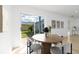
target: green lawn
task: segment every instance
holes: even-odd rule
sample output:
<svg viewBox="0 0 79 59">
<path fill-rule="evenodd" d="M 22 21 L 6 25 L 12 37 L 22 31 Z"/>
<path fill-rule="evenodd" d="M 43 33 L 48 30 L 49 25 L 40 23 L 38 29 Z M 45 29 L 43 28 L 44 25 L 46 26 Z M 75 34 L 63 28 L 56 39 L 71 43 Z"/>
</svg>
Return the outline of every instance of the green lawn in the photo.
<svg viewBox="0 0 79 59">
<path fill-rule="evenodd" d="M 33 31 L 33 25 L 23 24 L 22 23 L 21 30 L 21 34 L 22 38 L 24 38 L 32 35 Z"/>
<path fill-rule="evenodd" d="M 24 31 L 21 31 L 21 35 L 23 39 L 24 38 L 30 36 L 32 32 L 31 31 L 31 30 L 26 31 L 28 30 Z"/>
<path fill-rule="evenodd" d="M 22 39 L 23 38 L 27 37 L 27 34 L 21 34 Z"/>
</svg>

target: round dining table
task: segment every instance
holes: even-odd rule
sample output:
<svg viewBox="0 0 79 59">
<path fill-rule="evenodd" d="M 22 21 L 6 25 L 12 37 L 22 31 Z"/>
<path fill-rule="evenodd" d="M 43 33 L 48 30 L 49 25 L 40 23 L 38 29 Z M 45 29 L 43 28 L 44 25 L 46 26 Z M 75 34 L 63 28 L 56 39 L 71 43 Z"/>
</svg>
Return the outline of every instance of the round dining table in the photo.
<svg viewBox="0 0 79 59">
<path fill-rule="evenodd" d="M 36 34 L 32 36 L 32 39 L 38 41 L 42 43 L 41 52 L 41 54 L 50 54 L 51 52 L 50 53 L 51 44 L 55 44 L 62 43 L 63 39 L 64 38 L 55 34 L 47 34 L 47 36 L 44 34 L 46 33 L 42 34 Z"/>
</svg>

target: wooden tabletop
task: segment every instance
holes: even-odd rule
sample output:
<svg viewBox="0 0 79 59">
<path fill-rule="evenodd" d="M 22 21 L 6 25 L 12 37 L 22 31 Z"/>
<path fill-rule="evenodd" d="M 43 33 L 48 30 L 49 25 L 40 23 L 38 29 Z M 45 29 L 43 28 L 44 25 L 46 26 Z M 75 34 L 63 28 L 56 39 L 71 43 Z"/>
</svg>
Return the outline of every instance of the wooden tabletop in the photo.
<svg viewBox="0 0 79 59">
<path fill-rule="evenodd" d="M 64 38 L 55 34 L 48 34 L 47 38 L 45 35 L 46 34 L 35 34 L 37 35 L 33 35 L 32 38 L 37 41 L 50 43 L 56 43 L 61 42 Z"/>
</svg>

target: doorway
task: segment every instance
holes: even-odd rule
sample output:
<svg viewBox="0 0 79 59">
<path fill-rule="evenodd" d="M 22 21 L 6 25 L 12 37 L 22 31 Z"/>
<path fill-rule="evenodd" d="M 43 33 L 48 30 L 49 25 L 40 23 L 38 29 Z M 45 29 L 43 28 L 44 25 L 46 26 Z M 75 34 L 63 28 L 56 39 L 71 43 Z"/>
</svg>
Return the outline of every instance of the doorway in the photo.
<svg viewBox="0 0 79 59">
<path fill-rule="evenodd" d="M 23 15 L 21 21 L 21 40 L 23 43 L 27 41 L 27 38 L 39 33 L 43 33 L 44 25 L 44 18 L 41 16 L 31 16 Z"/>
</svg>

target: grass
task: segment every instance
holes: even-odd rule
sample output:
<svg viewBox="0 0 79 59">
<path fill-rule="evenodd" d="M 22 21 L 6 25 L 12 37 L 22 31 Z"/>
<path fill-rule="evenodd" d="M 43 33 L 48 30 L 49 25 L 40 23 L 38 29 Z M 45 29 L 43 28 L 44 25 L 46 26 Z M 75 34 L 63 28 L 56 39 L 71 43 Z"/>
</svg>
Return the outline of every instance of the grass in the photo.
<svg viewBox="0 0 79 59">
<path fill-rule="evenodd" d="M 22 38 L 24 38 L 32 35 L 33 29 L 33 25 L 23 24 L 22 23 L 21 30 L 21 34 Z"/>
<path fill-rule="evenodd" d="M 24 38 L 30 36 L 32 32 L 30 31 L 32 30 L 28 30 L 24 31 L 21 31 L 22 38 Z"/>
<path fill-rule="evenodd" d="M 22 38 L 28 37 L 27 36 L 27 34 L 21 34 Z"/>
</svg>

